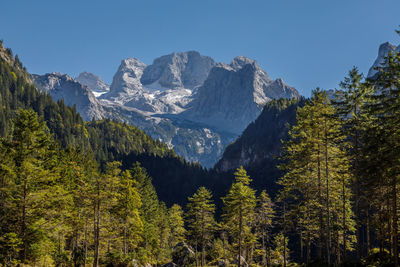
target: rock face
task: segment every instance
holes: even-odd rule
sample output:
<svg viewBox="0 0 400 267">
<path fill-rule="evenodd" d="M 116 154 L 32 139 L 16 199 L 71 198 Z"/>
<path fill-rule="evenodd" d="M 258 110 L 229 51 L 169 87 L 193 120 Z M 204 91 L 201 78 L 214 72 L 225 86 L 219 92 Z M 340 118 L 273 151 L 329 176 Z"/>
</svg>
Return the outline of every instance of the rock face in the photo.
<svg viewBox="0 0 400 267">
<path fill-rule="evenodd" d="M 86 86 L 93 92 L 96 97 L 109 91 L 110 90 L 110 86 L 103 81 L 100 77 L 92 73 L 86 72 L 82 72 L 74 79 L 77 81 L 82 84 Z"/>
<path fill-rule="evenodd" d="M 141 78 L 142 85 L 150 85 L 154 84 L 166 88 L 184 88 L 193 89 L 203 84 L 203 83 L 212 67 L 216 64 L 212 58 L 200 55 L 201 54 L 193 50 L 188 52 L 174 53 L 160 57 L 154 60 L 153 64 L 149 66 L 145 69 Z"/>
<path fill-rule="evenodd" d="M 84 120 L 91 120 L 93 119 L 98 120 L 105 117 L 105 112 L 102 106 L 90 89 L 65 74 L 55 73 L 41 75 L 32 75 L 32 79 L 37 88 L 48 93 L 56 100 L 64 99 L 65 104 L 72 106 L 76 104 L 76 109 L 82 116 Z"/>
<path fill-rule="evenodd" d="M 223 130 L 239 134 L 243 131 L 248 124 L 257 118 L 261 111 L 264 105 L 272 99 L 283 98 L 296 98 L 300 97 L 298 91 L 292 87 L 287 86 L 282 79 L 272 80 L 262 68 L 254 60 L 244 57 L 236 57 L 229 65 L 223 64 L 219 64 L 213 68 L 202 86 L 198 90 L 197 94 L 187 110 L 184 114 L 189 118 L 196 121 L 217 127 Z"/>
<path fill-rule="evenodd" d="M 280 79 L 274 80 L 269 77 L 254 60 L 244 57 L 235 57 L 229 65 L 222 63 L 217 64 L 214 60 L 195 51 L 173 53 L 156 59 L 148 66 L 134 57 L 122 60 L 109 89 L 105 83 L 96 75 L 86 72 L 82 73 L 74 80 L 65 75 L 57 74 L 50 74 L 35 77 L 37 86 L 50 93 L 57 99 L 63 98 L 68 105 L 76 104 L 78 110 L 86 120 L 106 117 L 137 126 L 156 139 L 162 140 L 188 161 L 199 161 L 204 167 L 212 167 L 224 151 L 225 147 L 241 133 L 249 123 L 256 119 L 265 104 L 272 99 L 299 97 L 299 93 L 292 87 L 288 86 Z"/>
<path fill-rule="evenodd" d="M 384 66 L 385 58 L 391 52 L 400 52 L 400 45 L 396 47 L 388 42 L 381 44 L 379 48 L 378 55 L 375 61 L 369 70 L 367 77 L 369 78 L 373 78 L 377 73 L 378 71 L 374 68 L 378 67 L 382 67 Z"/>
<path fill-rule="evenodd" d="M 120 65 L 115 75 L 114 75 L 112 83 L 110 88 L 110 92 L 103 97 L 108 98 L 115 98 L 133 95 L 138 94 L 142 89 L 142 85 L 140 79 L 146 66 L 147 65 L 135 58 L 127 58 L 129 59 L 122 60 Z"/>
</svg>

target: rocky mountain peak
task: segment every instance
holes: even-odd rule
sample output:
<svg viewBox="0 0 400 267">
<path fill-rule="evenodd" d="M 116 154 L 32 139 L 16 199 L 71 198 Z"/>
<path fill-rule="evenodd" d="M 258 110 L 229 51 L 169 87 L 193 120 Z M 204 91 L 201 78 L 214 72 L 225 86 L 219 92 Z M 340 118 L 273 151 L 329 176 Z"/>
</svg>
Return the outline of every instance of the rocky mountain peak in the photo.
<svg viewBox="0 0 400 267">
<path fill-rule="evenodd" d="M 217 63 L 211 58 L 194 51 L 189 51 L 169 54 L 155 59 L 152 64 L 148 66 L 136 58 L 130 58 L 122 60 L 114 76 L 110 89 L 96 99 L 92 94 L 97 92 L 92 88 L 103 88 L 104 82 L 95 75 L 87 72 L 80 74 L 75 80 L 62 74 L 52 79 L 41 82 L 37 78 L 36 83 L 51 93 L 55 99 L 64 98 L 67 104 L 76 104 L 78 110 L 86 120 L 97 119 L 103 115 L 108 117 L 137 125 L 155 138 L 162 140 L 167 143 L 188 160 L 198 160 L 207 166 L 211 166 L 222 152 L 226 144 L 241 133 L 246 126 L 257 118 L 265 104 L 273 99 L 282 97 L 291 98 L 299 95 L 295 89 L 286 85 L 282 79 L 272 80 L 254 59 L 241 56 L 234 58 L 229 64 Z"/>
<path fill-rule="evenodd" d="M 122 60 L 120 65 L 118 69 L 113 78 L 112 83 L 110 87 L 110 92 L 102 96 L 106 98 L 109 97 L 116 97 L 122 94 L 132 95 L 142 90 L 142 85 L 140 81 L 143 71 L 146 67 L 146 64 L 135 58 L 128 58 L 123 60 Z"/>
<path fill-rule="evenodd" d="M 80 83 L 86 86 L 91 90 L 94 92 L 106 92 L 110 90 L 110 86 L 103 81 L 100 77 L 92 73 L 88 72 L 82 72 L 74 79 L 76 80 Z"/>
<path fill-rule="evenodd" d="M 247 65 L 251 65 L 255 67 L 256 68 L 260 68 L 256 60 L 243 56 L 237 56 L 231 61 L 230 65 L 233 69 L 237 70 L 241 69 L 245 66 Z"/>
<path fill-rule="evenodd" d="M 56 100 L 64 99 L 65 104 L 72 106 L 75 105 L 77 110 L 85 120 L 100 119 L 105 118 L 105 113 L 103 108 L 90 89 L 86 86 L 80 83 L 66 74 L 54 72 L 43 75 L 31 75 L 33 82 L 38 89 L 48 93 Z"/>
<path fill-rule="evenodd" d="M 248 124 L 254 120 L 260 113 L 263 106 L 272 99 L 283 98 L 291 98 L 300 96 L 296 89 L 285 84 L 282 79 L 271 80 L 264 70 L 262 70 L 255 60 L 241 56 L 233 59 L 229 65 L 223 64 L 216 65 L 210 72 L 208 77 L 200 88 L 194 100 L 189 104 L 189 108 L 183 113 L 189 118 L 236 134 L 240 134 Z"/>
<path fill-rule="evenodd" d="M 175 88 L 182 88 L 193 89 L 201 85 L 207 77 L 211 69 L 216 63 L 212 58 L 202 55 L 196 51 L 184 52 L 174 53 L 160 57 L 154 60 L 152 65 L 150 65 L 145 69 L 141 78 L 142 85 L 151 85 L 157 83 L 159 86 L 170 89 Z"/>
<path fill-rule="evenodd" d="M 378 72 L 376 69 L 377 67 L 381 67 L 383 66 L 385 61 L 385 57 L 391 52 L 400 52 L 400 45 L 396 47 L 396 46 L 388 42 L 384 42 L 386 43 L 381 44 L 378 51 L 378 55 L 375 61 L 369 70 L 367 77 L 370 78 L 374 77 L 377 73 Z"/>
</svg>

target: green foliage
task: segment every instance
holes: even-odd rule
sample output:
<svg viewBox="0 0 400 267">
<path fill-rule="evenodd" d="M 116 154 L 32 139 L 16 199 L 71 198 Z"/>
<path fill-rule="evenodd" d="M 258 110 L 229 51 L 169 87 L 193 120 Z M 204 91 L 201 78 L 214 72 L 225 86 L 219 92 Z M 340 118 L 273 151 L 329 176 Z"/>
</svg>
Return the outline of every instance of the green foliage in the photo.
<svg viewBox="0 0 400 267">
<path fill-rule="evenodd" d="M 222 216 L 223 220 L 223 228 L 227 230 L 232 241 L 237 249 L 237 258 L 241 257 L 243 252 L 243 248 L 249 249 L 248 248 L 254 245 L 255 241 L 254 233 L 252 231 L 253 221 L 254 223 L 256 200 L 255 195 L 255 191 L 249 187 L 250 179 L 243 167 L 239 167 L 235 173 L 235 181 L 232 185 L 227 195 L 223 198 L 224 206 L 224 212 Z"/>
<path fill-rule="evenodd" d="M 327 261 L 331 258 L 332 250 L 339 251 L 341 246 L 346 250 L 350 249 L 353 240 L 354 224 L 350 201 L 352 197 L 350 188 L 351 174 L 349 170 L 347 155 L 342 145 L 345 137 L 341 132 L 341 123 L 335 116 L 335 109 L 331 104 L 326 94 L 317 89 L 308 103 L 297 112 L 297 124 L 290 129 L 291 140 L 285 144 L 284 158 L 287 162 L 280 167 L 287 172 L 279 182 L 283 187 L 280 197 L 289 203 L 289 214 L 294 217 L 292 221 L 298 222 L 296 227 L 301 237 L 305 237 L 305 243 L 310 251 L 313 240 L 317 241 L 320 251 L 324 247 L 328 254 Z"/>
<path fill-rule="evenodd" d="M 289 256 L 290 252 L 288 248 L 289 239 L 282 233 L 280 233 L 275 236 L 274 241 L 275 248 L 271 253 L 271 262 L 272 266 L 283 266 L 288 264 L 289 262 Z"/>
<path fill-rule="evenodd" d="M 165 144 L 159 141 L 156 141 L 147 135 L 141 130 L 135 127 L 129 125 L 116 122 L 109 120 L 105 120 L 101 121 L 92 121 L 85 124 L 89 136 L 91 147 L 95 153 L 96 159 L 100 162 L 105 162 L 119 159 L 119 156 L 133 153 L 137 155 L 142 154 L 161 157 L 177 157 L 174 151 L 169 149 Z"/>
<path fill-rule="evenodd" d="M 109 120 L 84 123 L 75 109 L 65 106 L 62 100 L 56 103 L 46 94 L 38 92 L 33 86 L 25 69 L 17 56 L 13 57 L 12 49 L 4 49 L 0 44 L 0 265 L 61 266 L 101 266 L 158 265 L 173 261 L 179 265 L 199 264 L 199 251 L 201 264 L 237 263 L 238 258 L 244 259 L 251 266 L 296 266 L 295 261 L 307 262 L 308 266 L 346 265 L 356 242 L 359 263 L 369 266 L 398 266 L 398 206 L 400 163 L 400 53 L 389 54 L 375 78 L 364 82 L 363 77 L 354 67 L 341 84 L 342 90 L 337 90 L 333 102 L 326 93 L 317 88 L 309 100 L 275 100 L 267 104 L 259 118 L 247 128 L 242 136 L 227 148 L 223 158 L 239 163 L 245 151 L 254 162 L 249 162 L 253 181 L 242 166 L 234 172 L 235 179 L 222 201 L 224 206 L 220 224 L 214 220 L 215 207 L 212 194 L 204 185 L 214 189 L 218 199 L 231 181 L 231 175 L 205 170 L 197 164 L 185 162 L 164 144 L 149 137 L 137 128 Z M 277 163 L 282 173 L 278 184 L 281 188 L 274 204 L 266 191 L 276 191 Z M 186 213 L 174 201 L 184 202 L 188 200 Z M 258 197 L 250 184 L 261 191 Z M 215 168 L 223 169 L 223 159 Z M 380 249 L 371 249 L 373 244 L 378 244 Z M 284 140 L 281 152 L 280 138 Z M 365 242 L 360 230 L 365 232 Z M 361 260 L 364 251 L 368 255 Z"/>
<path fill-rule="evenodd" d="M 183 242 L 185 239 L 185 235 L 186 231 L 184 227 L 184 217 L 183 219 L 184 214 L 182 209 L 179 205 L 175 204 L 169 209 L 168 214 L 169 225 L 171 229 L 171 233 L 169 242 L 169 246 L 173 248 L 174 247 L 180 242 Z"/>
<path fill-rule="evenodd" d="M 210 240 L 216 228 L 216 223 L 214 219 L 215 206 L 212 201 L 212 197 L 211 192 L 204 187 L 200 187 L 197 191 L 193 196 L 188 198 L 189 203 L 187 205 L 187 215 L 186 215 L 189 232 L 188 232 L 191 243 L 195 249 L 197 254 L 198 246 L 201 250 L 201 264 L 203 267 L 206 263 L 206 249 L 210 244 Z M 197 255 L 196 260 L 197 262 Z"/>
<path fill-rule="evenodd" d="M 0 140 L 0 171 L 1 175 L 0 192 L 0 237 L 0 264 L 13 265 L 20 263 L 45 266 L 62 265 L 83 265 L 90 263 L 97 265 L 105 263 L 124 264 L 136 259 L 144 263 L 164 263 L 170 260 L 172 247 L 177 242 L 183 240 L 184 233 L 182 209 L 177 204 L 168 211 L 164 203 L 159 202 L 150 178 L 138 163 L 130 170 L 121 171 L 121 162 L 107 162 L 103 172 L 99 170 L 98 165 L 90 153 L 75 148 L 61 149 L 51 136 L 49 129 L 33 110 L 19 110 L 15 119 L 13 130 L 8 137 Z"/>
<path fill-rule="evenodd" d="M 89 144 L 83 134 L 83 122 L 80 116 L 74 108 L 66 106 L 63 101 L 56 102 L 47 94 L 38 91 L 29 79 L 29 74 L 25 71 L 17 56 L 14 60 L 11 50 L 7 50 L 0 44 L 0 136 L 8 136 L 11 132 L 11 119 L 15 117 L 15 112 L 19 109 L 32 109 L 37 113 L 44 118 L 50 131 L 55 134 L 58 141 L 65 147 L 69 145 L 79 145 L 84 147 Z"/>
<path fill-rule="evenodd" d="M 244 164 L 243 158 L 250 159 L 246 164 L 245 168 L 252 178 L 252 186 L 259 191 L 266 189 L 269 194 L 274 197 L 279 189 L 276 183 L 281 175 L 281 171 L 276 167 L 280 162 L 279 157 L 281 152 L 282 146 L 281 140 L 286 140 L 289 138 L 288 133 L 289 126 L 294 124 L 296 120 L 296 109 L 304 105 L 306 99 L 279 99 L 268 102 L 259 116 L 255 121 L 249 124 L 240 137 L 231 144 L 227 146 L 221 160 L 216 164 L 215 169 L 219 170 L 218 177 L 224 184 L 224 188 L 216 188 L 215 195 L 219 197 L 224 196 L 218 192 L 225 192 L 226 188 L 230 188 L 231 178 L 231 170 L 227 170 L 227 173 L 221 173 L 224 168 L 224 161 L 231 163 L 228 165 L 239 166 Z"/>
<path fill-rule="evenodd" d="M 263 190 L 257 199 L 256 213 L 256 217 L 254 225 L 255 229 L 255 233 L 260 245 L 259 253 L 261 256 L 261 260 L 263 265 L 270 265 L 271 259 L 272 237 L 273 220 L 275 219 L 275 212 L 273 208 L 273 204 L 271 200 L 265 190 Z"/>
</svg>

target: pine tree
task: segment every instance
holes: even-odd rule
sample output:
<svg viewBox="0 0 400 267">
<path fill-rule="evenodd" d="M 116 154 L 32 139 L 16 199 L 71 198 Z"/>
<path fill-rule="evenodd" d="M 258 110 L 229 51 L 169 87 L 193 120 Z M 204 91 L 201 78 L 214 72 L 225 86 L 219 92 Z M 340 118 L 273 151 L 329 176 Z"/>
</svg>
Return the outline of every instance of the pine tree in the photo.
<svg viewBox="0 0 400 267">
<path fill-rule="evenodd" d="M 275 212 L 273 208 L 273 203 L 268 195 L 264 189 L 257 199 L 256 214 L 255 225 L 257 238 L 261 240 L 261 244 L 263 252 L 262 253 L 262 262 L 263 266 L 270 266 L 271 262 L 270 261 L 270 253 L 272 240 L 271 236 L 272 232 L 273 220 L 274 220 Z"/>
<path fill-rule="evenodd" d="M 137 162 L 131 170 L 132 177 L 137 183 L 137 188 L 142 200 L 142 204 L 139 211 L 143 224 L 142 240 L 139 246 L 138 252 L 139 260 L 145 263 L 152 263 L 156 264 L 160 248 L 160 228 L 158 224 L 160 215 L 160 204 L 155 189 L 151 182 L 151 178 L 147 175 L 146 170 Z"/>
<path fill-rule="evenodd" d="M 114 207 L 112 207 L 112 214 L 119 229 L 117 230 L 122 240 L 122 249 L 124 256 L 138 247 L 143 231 L 143 224 L 142 219 L 140 216 L 140 208 L 142 204 L 140 195 L 136 187 L 136 181 L 132 177 L 130 171 L 123 171 L 119 177 L 119 181 L 117 189 L 116 202 Z"/>
<path fill-rule="evenodd" d="M 390 219 L 387 224 L 387 231 L 390 237 L 390 246 L 395 266 L 398 266 L 398 206 L 397 202 L 398 186 L 398 178 L 400 171 L 399 165 L 400 145 L 400 136 L 399 132 L 400 120 L 400 53 L 389 53 L 383 66 L 379 70 L 376 80 L 372 81 L 377 89 L 373 97 L 374 101 L 370 106 L 371 115 L 375 117 L 374 124 L 369 132 L 374 138 L 369 138 L 368 150 L 367 155 L 375 159 L 375 163 L 370 160 L 370 170 L 372 169 L 372 174 L 377 178 L 373 183 L 378 185 L 376 195 L 382 196 L 381 201 L 384 199 L 386 203 L 386 211 L 380 212 L 380 217 L 379 221 L 386 221 L 384 217 L 386 212 Z M 374 165 L 378 165 L 373 169 Z"/>
<path fill-rule="evenodd" d="M 169 209 L 168 214 L 169 225 L 171 230 L 171 237 L 169 242 L 169 246 L 172 248 L 176 246 L 176 244 L 185 240 L 185 235 L 186 231 L 184 227 L 184 221 L 183 216 L 184 216 L 182 208 L 179 205 L 175 204 Z"/>
<path fill-rule="evenodd" d="M 103 229 L 105 230 L 108 228 L 113 226 L 113 222 L 110 220 L 109 211 L 112 206 L 115 205 L 118 182 L 118 177 L 121 171 L 120 168 L 121 162 L 109 162 L 106 167 L 106 171 L 101 175 L 94 175 L 92 182 L 92 193 L 91 191 L 93 210 L 93 219 L 94 251 L 93 267 L 99 266 L 99 264 L 102 242 L 100 241 L 105 241 L 110 238 L 108 231 L 104 233 Z M 102 237 L 101 235 L 103 231 L 104 235 Z"/>
<path fill-rule="evenodd" d="M 335 116 L 336 111 L 330 103 L 325 92 L 315 90 L 312 98 L 305 107 L 298 110 L 297 117 L 297 124 L 290 129 L 291 140 L 285 144 L 284 158 L 287 162 L 280 167 L 287 172 L 279 182 L 284 187 L 280 197 L 289 203 L 290 214 L 295 215 L 301 237 L 305 236 L 309 253 L 311 240 L 317 237 L 318 243 L 319 256 L 322 256 L 322 247 L 325 246 L 325 255 L 327 263 L 330 264 L 332 253 L 337 255 L 336 262 L 340 263 L 342 257 L 340 252 L 342 247 L 351 248 L 352 234 L 354 225 L 352 212 L 350 208 L 351 193 L 349 189 L 351 177 L 345 150 L 343 146 L 345 136 L 341 132 L 341 123 Z M 316 229 L 318 233 L 314 234 Z"/>
<path fill-rule="evenodd" d="M 372 87 L 367 83 L 363 83 L 363 75 L 359 73 L 357 68 L 353 67 L 344 81 L 339 84 L 344 91 L 336 91 L 334 104 L 337 110 L 338 115 L 342 122 L 343 127 L 342 129 L 348 140 L 346 145 L 347 147 L 348 157 L 351 162 L 351 170 L 354 180 L 352 183 L 355 199 L 356 228 L 357 230 L 357 253 L 358 259 L 361 259 L 362 253 L 362 237 L 361 233 L 362 223 L 362 209 L 365 213 L 368 206 L 367 202 L 366 204 L 367 198 L 361 193 L 365 191 L 362 182 L 364 180 L 362 176 L 362 168 L 360 164 L 362 157 L 361 149 L 363 145 L 362 137 L 368 124 L 368 114 L 366 108 L 369 98 L 372 93 Z M 344 243 L 344 253 L 346 253 L 346 243 Z M 369 244 L 367 247 L 367 253 L 369 250 Z M 366 236 L 370 236 L 368 232 Z M 344 254 L 344 258 L 346 258 L 346 254 Z"/>
<path fill-rule="evenodd" d="M 253 240 L 252 226 L 253 224 L 256 203 L 255 192 L 249 185 L 251 180 L 244 168 L 242 166 L 234 172 L 235 177 L 235 181 L 232 185 L 227 195 L 222 199 L 224 204 L 224 213 L 222 214 L 224 225 L 229 233 L 231 238 L 237 246 L 237 256 L 238 266 L 241 267 L 241 259 L 244 247 L 245 239 Z"/>
<path fill-rule="evenodd" d="M 289 239 L 282 233 L 280 231 L 274 238 L 274 242 L 275 248 L 272 253 L 273 260 L 273 264 L 276 265 L 280 266 L 284 266 L 286 267 L 289 262 L 289 256 L 290 252 L 288 248 Z"/>
<path fill-rule="evenodd" d="M 46 246 L 40 238 L 40 234 L 41 230 L 38 222 L 44 219 L 44 214 L 45 210 L 40 208 L 34 209 L 31 207 L 40 207 L 46 201 L 46 194 L 47 184 L 54 178 L 46 169 L 52 158 L 50 157 L 50 140 L 48 134 L 48 130 L 44 123 L 40 121 L 36 113 L 31 110 L 20 110 L 14 123 L 15 127 L 12 139 L 13 146 L 11 151 L 15 168 L 15 178 L 13 197 L 16 210 L 14 214 L 18 214 L 16 221 L 18 236 L 21 240 L 22 247 L 20 257 L 21 262 L 25 262 L 28 260 L 34 260 L 41 255 L 46 254 L 44 246 Z M 32 246 L 37 248 L 31 251 Z M 32 245 L 37 243 L 37 247 Z"/>
<path fill-rule="evenodd" d="M 191 241 L 195 248 L 196 253 L 197 255 L 198 246 L 200 246 L 201 250 L 201 266 L 205 266 L 206 262 L 205 263 L 206 258 L 205 255 L 206 247 L 211 239 L 212 235 L 216 228 L 216 224 L 214 218 L 215 206 L 212 201 L 212 197 L 211 192 L 204 187 L 200 187 L 197 191 L 193 196 L 188 198 L 189 203 L 187 205 L 187 213 L 186 217 L 189 231 L 188 232 Z M 196 257 L 196 263 L 197 261 L 197 256 Z"/>
</svg>

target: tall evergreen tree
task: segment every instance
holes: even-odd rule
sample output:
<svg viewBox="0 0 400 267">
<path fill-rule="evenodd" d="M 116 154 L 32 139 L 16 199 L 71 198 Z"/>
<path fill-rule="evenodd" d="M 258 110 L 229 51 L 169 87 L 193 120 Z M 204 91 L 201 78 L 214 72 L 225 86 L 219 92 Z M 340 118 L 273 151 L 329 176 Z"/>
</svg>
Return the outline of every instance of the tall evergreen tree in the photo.
<svg viewBox="0 0 400 267">
<path fill-rule="evenodd" d="M 281 197 L 290 203 L 291 214 L 295 215 L 299 223 L 298 230 L 304 229 L 300 236 L 305 236 L 309 254 L 311 240 L 317 238 L 318 254 L 322 257 L 322 249 L 324 245 L 326 261 L 330 263 L 332 254 L 338 255 L 336 260 L 338 264 L 343 257 L 340 256 L 344 248 L 351 249 L 352 234 L 354 225 L 350 202 L 351 198 L 351 191 L 349 190 L 351 174 L 349 168 L 345 150 L 342 145 L 345 137 L 341 132 L 341 123 L 335 116 L 335 110 L 324 91 L 315 90 L 311 99 L 304 108 L 299 109 L 297 115 L 297 124 L 290 129 L 291 140 L 285 144 L 284 158 L 287 162 L 280 167 L 287 172 L 279 182 L 284 187 L 281 193 Z M 318 233 L 315 235 L 316 228 Z"/>
<path fill-rule="evenodd" d="M 187 215 L 186 215 L 188 226 L 190 239 L 195 248 L 197 255 L 198 246 L 200 246 L 201 250 L 201 266 L 205 266 L 206 262 L 205 251 L 208 244 L 212 235 L 216 228 L 216 223 L 214 219 L 215 206 L 212 201 L 212 197 L 211 192 L 204 187 L 200 187 L 197 191 L 193 196 L 188 198 L 187 211 Z M 197 261 L 197 256 L 196 257 L 196 263 Z"/>
<path fill-rule="evenodd" d="M 179 205 L 175 204 L 169 209 L 168 214 L 169 225 L 171 230 L 171 234 L 169 242 L 169 246 L 172 248 L 176 246 L 176 244 L 185 240 L 185 235 L 186 231 L 184 227 L 184 214 L 182 209 Z"/>
<path fill-rule="evenodd" d="M 273 208 L 273 204 L 270 198 L 265 190 L 263 190 L 257 199 L 256 214 L 255 225 L 257 238 L 261 240 L 262 251 L 262 262 L 263 266 L 270 266 L 271 264 L 270 258 L 272 241 L 271 234 L 272 236 L 272 229 L 275 212 Z"/>
<path fill-rule="evenodd" d="M 205 266 L 206 262 L 206 254 L 205 256 L 206 248 L 212 235 L 216 228 L 216 223 L 214 219 L 215 206 L 212 201 L 212 197 L 211 192 L 204 187 L 200 187 L 197 191 L 193 196 L 188 198 L 189 203 L 187 205 L 187 213 L 186 217 L 189 231 L 188 232 L 191 243 L 194 245 L 196 253 L 197 254 L 199 245 L 201 249 L 201 266 Z M 197 262 L 197 255 L 196 256 L 196 264 Z"/>
<path fill-rule="evenodd" d="M 235 177 L 235 181 L 232 185 L 227 195 L 223 198 L 224 208 L 223 219 L 224 225 L 229 233 L 231 238 L 236 245 L 237 243 L 237 258 L 238 266 L 241 267 L 241 257 L 242 257 L 245 240 L 254 240 L 252 230 L 256 204 L 255 191 L 249 187 L 251 180 L 244 168 L 242 166 L 234 172 Z"/>
<path fill-rule="evenodd" d="M 399 161 L 400 163 L 400 95 L 400 53 L 389 53 L 383 65 L 379 70 L 376 80 L 372 81 L 375 85 L 376 91 L 372 98 L 375 100 L 370 106 L 371 115 L 376 118 L 370 132 L 374 138 L 370 139 L 371 143 L 367 146 L 372 150 L 367 154 L 375 159 L 378 166 L 372 172 L 377 178 L 379 192 L 387 204 L 387 213 L 391 219 L 387 225 L 387 232 L 390 233 L 390 246 L 395 266 L 398 266 L 398 196 L 398 183 L 400 172 Z M 379 149 L 374 149 L 373 145 Z"/>
<path fill-rule="evenodd" d="M 122 250 L 125 257 L 130 252 L 137 248 L 139 244 L 143 230 L 143 224 L 142 219 L 140 216 L 141 198 L 136 186 L 136 181 L 132 177 L 130 171 L 123 171 L 119 177 L 119 181 L 117 189 L 116 201 L 115 205 L 112 209 L 112 213 L 115 218 L 114 220 L 118 226 L 118 231 L 122 241 Z"/>
<path fill-rule="evenodd" d="M 351 162 L 350 169 L 354 178 L 352 183 L 355 200 L 356 228 L 357 230 L 357 255 L 359 259 L 361 259 L 362 253 L 362 244 L 363 240 L 361 232 L 363 213 L 365 214 L 368 207 L 367 198 L 361 193 L 365 191 L 363 187 L 362 167 L 360 163 L 362 160 L 362 154 L 361 149 L 363 145 L 362 137 L 368 124 L 368 114 L 366 108 L 369 98 L 372 93 L 372 87 L 367 83 L 363 83 L 363 75 L 359 73 L 357 68 L 353 67 L 344 81 L 339 84 L 343 90 L 336 91 L 334 105 L 336 106 L 338 115 L 342 121 L 343 131 L 346 136 L 348 141 L 346 145 L 347 146 L 348 158 Z M 369 246 L 367 246 L 367 251 L 369 251 Z M 346 248 L 344 248 L 344 253 L 346 252 Z M 345 253 L 344 258 L 346 257 Z"/>
</svg>

